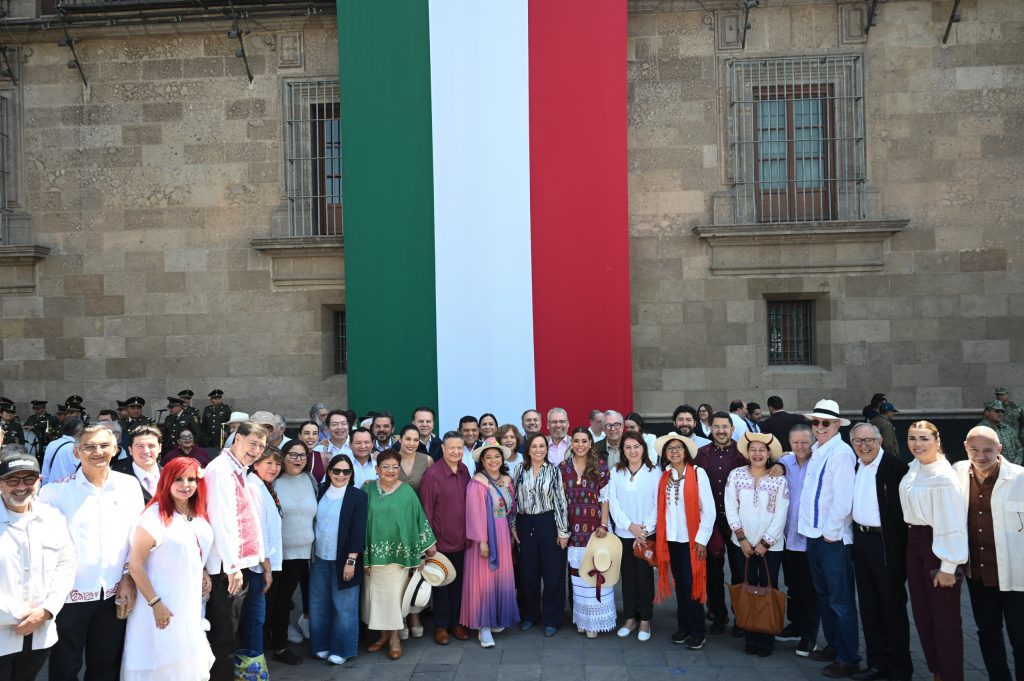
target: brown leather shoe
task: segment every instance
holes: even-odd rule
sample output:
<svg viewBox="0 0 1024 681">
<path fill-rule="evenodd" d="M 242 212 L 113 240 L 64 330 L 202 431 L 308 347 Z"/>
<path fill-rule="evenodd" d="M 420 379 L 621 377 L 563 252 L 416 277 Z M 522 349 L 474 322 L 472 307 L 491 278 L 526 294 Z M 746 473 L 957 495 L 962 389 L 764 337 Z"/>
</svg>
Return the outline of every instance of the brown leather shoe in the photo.
<svg viewBox="0 0 1024 681">
<path fill-rule="evenodd" d="M 391 660 L 397 660 L 402 657 L 403 652 L 402 647 L 400 642 L 396 642 L 395 647 L 389 647 L 387 654 L 387 657 Z"/>
<path fill-rule="evenodd" d="M 389 638 L 385 635 L 378 640 L 367 647 L 367 651 L 370 653 L 376 653 L 382 651 L 386 646 Z"/>
<path fill-rule="evenodd" d="M 434 634 L 434 639 L 436 644 L 443 645 L 447 645 L 450 643 L 450 639 L 449 634 L 447 630 L 439 627 L 435 629 Z"/>
<path fill-rule="evenodd" d="M 468 640 L 470 636 L 469 632 L 465 628 L 460 625 L 457 625 L 452 628 L 452 635 L 457 639 L 463 641 Z"/>
</svg>

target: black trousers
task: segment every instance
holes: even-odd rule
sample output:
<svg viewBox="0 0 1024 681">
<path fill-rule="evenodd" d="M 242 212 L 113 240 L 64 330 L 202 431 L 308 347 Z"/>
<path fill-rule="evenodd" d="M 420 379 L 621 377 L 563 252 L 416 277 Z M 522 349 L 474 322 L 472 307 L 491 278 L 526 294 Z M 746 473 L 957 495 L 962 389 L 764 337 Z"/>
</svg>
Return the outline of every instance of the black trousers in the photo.
<svg viewBox="0 0 1024 681">
<path fill-rule="evenodd" d="M 971 601 L 972 610 L 978 629 L 979 644 L 988 675 L 991 681 L 1024 681 L 1024 592 L 1012 591 L 1001 591 L 996 587 L 987 587 L 978 582 L 968 579 L 967 583 Z M 1013 653 L 1015 673 L 1011 675 L 1002 632 L 1004 620 Z"/>
<path fill-rule="evenodd" d="M 236 632 L 237 626 L 234 613 L 234 596 L 227 594 L 228 578 L 223 572 L 211 576 L 212 586 L 211 593 L 206 608 L 206 618 L 210 623 L 210 629 L 207 635 L 215 661 L 211 670 L 211 681 L 229 681 L 233 680 L 234 655 L 238 645 Z"/>
<path fill-rule="evenodd" d="M 463 574 L 465 551 L 445 552 L 445 554 L 451 561 L 455 569 L 456 577 L 448 586 L 432 589 L 433 599 L 433 618 L 435 627 L 445 629 L 458 625 L 460 620 L 462 597 Z"/>
<path fill-rule="evenodd" d="M 709 552 L 707 559 L 707 603 L 712 619 L 723 624 L 729 620 L 725 602 L 725 582 L 724 569 L 726 560 L 728 560 L 730 572 L 730 584 L 737 584 L 743 581 L 743 573 L 744 557 L 741 550 L 731 542 L 731 535 L 727 521 L 716 521 L 716 527 L 724 538 L 725 550 L 725 555 L 716 557 Z M 719 516 L 724 520 L 724 512 Z"/>
<path fill-rule="evenodd" d="M 32 650 L 32 634 L 24 637 L 23 647 L 21 652 L 0 656 L 0 681 L 33 681 L 45 663 L 51 648 Z"/>
<path fill-rule="evenodd" d="M 294 595 L 297 588 L 305 578 L 308 584 L 309 560 L 303 559 L 282 560 L 282 567 L 281 571 L 273 573 L 274 580 L 270 590 L 266 596 L 266 623 L 267 637 L 270 649 L 276 651 L 286 648 L 288 643 L 287 635 Z"/>
<path fill-rule="evenodd" d="M 520 612 L 522 621 L 537 622 L 539 617 L 544 627 L 559 627 L 562 622 L 566 597 L 566 568 L 567 552 L 557 545 L 558 536 L 553 511 L 534 515 L 518 514 L 516 520 L 516 528 L 520 543 L 521 584 L 523 596 L 523 607 Z M 543 581 L 543 594 L 540 588 Z"/>
<path fill-rule="evenodd" d="M 634 557 L 633 552 L 633 538 L 620 538 L 622 544 L 621 589 L 623 605 L 623 614 L 626 619 L 635 618 L 644 621 L 649 621 L 653 615 L 653 602 L 655 593 L 654 570 L 645 560 Z M 647 541 L 652 548 L 655 544 L 656 538 L 652 535 Z"/>
<path fill-rule="evenodd" d="M 705 622 L 703 605 L 698 601 L 692 599 L 692 568 L 689 543 L 683 543 L 667 541 L 672 574 L 675 586 L 677 605 L 677 626 L 680 632 L 701 636 L 705 635 Z"/>
<path fill-rule="evenodd" d="M 788 594 L 787 615 L 791 628 L 800 634 L 802 643 L 815 642 L 818 635 L 820 620 L 816 593 L 806 552 L 783 549 L 782 567 Z"/>
<path fill-rule="evenodd" d="M 126 621 L 116 619 L 115 597 L 103 600 L 65 604 L 56 618 L 58 641 L 53 647 L 50 657 L 48 677 L 50 681 L 77 681 L 82 666 L 83 652 L 85 657 L 85 681 L 119 681 L 126 626 Z"/>
<path fill-rule="evenodd" d="M 852 556 L 858 601 L 864 635 L 867 664 L 885 672 L 892 681 L 909 681 L 914 673 L 909 647 L 909 621 L 907 611 L 906 573 L 904 563 L 897 559 L 885 565 L 883 540 L 881 533 L 868 533 L 855 530 Z"/>
</svg>

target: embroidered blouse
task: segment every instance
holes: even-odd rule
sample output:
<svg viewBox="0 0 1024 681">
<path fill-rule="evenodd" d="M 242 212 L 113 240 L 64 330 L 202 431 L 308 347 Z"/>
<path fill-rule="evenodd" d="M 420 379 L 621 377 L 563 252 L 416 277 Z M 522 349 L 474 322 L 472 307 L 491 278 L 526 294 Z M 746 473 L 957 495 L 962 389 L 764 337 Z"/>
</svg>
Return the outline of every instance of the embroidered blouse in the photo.
<svg viewBox="0 0 1024 681">
<path fill-rule="evenodd" d="M 601 504 L 608 501 L 609 470 L 606 462 L 599 460 L 598 474 L 596 482 L 588 475 L 578 477 L 574 464 L 573 457 L 569 456 L 559 466 L 567 501 L 567 513 L 569 528 L 571 533 L 569 547 L 585 547 L 591 535 L 601 523 Z"/>
<path fill-rule="evenodd" d="M 410 485 L 403 483 L 389 493 L 384 493 L 377 481 L 366 482 L 363 488 L 368 496 L 368 514 L 367 518 L 365 564 L 369 566 L 380 566 L 396 564 L 406 567 L 416 567 L 420 563 L 422 554 L 437 542 L 419 499 Z"/>
<path fill-rule="evenodd" d="M 736 531 L 741 529 L 752 546 L 756 546 L 762 540 L 774 551 L 781 551 L 784 546 L 784 535 L 789 506 L 788 484 L 784 476 L 772 477 L 765 472 L 756 483 L 748 466 L 732 470 L 728 478 L 725 496 L 726 516 L 732 533 L 732 541 L 737 547 L 740 543 L 736 536 Z"/>
</svg>

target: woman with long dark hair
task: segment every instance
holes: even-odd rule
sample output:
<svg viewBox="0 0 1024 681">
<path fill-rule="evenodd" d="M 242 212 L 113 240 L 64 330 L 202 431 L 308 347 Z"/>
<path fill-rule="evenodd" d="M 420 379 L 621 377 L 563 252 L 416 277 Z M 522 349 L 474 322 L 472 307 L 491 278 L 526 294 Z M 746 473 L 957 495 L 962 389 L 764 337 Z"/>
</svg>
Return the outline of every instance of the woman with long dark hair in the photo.
<svg viewBox="0 0 1024 681">
<path fill-rule="evenodd" d="M 711 421 L 715 412 L 711 406 L 706 403 L 701 403 L 697 410 L 698 417 L 694 433 L 706 439 L 712 440 Z"/>
<path fill-rule="evenodd" d="M 163 467 L 155 494 L 141 516 L 131 541 L 129 571 L 137 587 L 137 607 L 132 608 L 128 616 L 121 678 L 126 681 L 197 681 L 208 678 L 214 658 L 204 632 L 202 603 L 210 588 L 210 578 L 203 567 L 214 538 L 207 516 L 204 485 L 198 462 L 190 457 L 177 457 Z"/>
<path fill-rule="evenodd" d="M 571 534 L 567 552 L 572 586 L 573 620 L 579 632 L 586 634 L 588 638 L 596 638 L 599 632 L 607 632 L 615 628 L 616 614 L 613 588 L 601 586 L 599 599 L 596 590 L 579 575 L 580 563 L 591 535 L 595 533 L 599 539 L 607 535 L 609 524 L 608 492 L 609 472 L 607 464 L 599 458 L 593 447 L 593 436 L 588 427 L 582 426 L 573 430 L 570 443 L 570 455 L 559 466 L 567 500 L 568 521 Z"/>
</svg>

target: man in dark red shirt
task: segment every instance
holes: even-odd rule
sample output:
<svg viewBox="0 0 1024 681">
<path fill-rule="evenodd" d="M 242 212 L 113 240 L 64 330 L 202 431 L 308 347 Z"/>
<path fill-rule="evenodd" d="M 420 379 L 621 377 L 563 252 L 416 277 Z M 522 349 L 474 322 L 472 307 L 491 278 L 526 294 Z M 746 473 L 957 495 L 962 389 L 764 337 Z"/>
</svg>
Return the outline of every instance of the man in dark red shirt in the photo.
<svg viewBox="0 0 1024 681">
<path fill-rule="evenodd" d="M 462 576 L 464 564 L 464 552 L 468 545 L 466 533 L 466 490 L 471 478 L 470 472 L 462 462 L 464 441 L 462 435 L 455 431 L 448 431 L 442 438 L 442 458 L 426 470 L 420 484 L 419 495 L 427 517 L 437 539 L 436 549 L 449 558 L 455 569 L 456 577 L 449 585 L 433 588 L 434 636 L 435 642 L 446 646 L 450 641 L 448 629 L 458 640 L 467 640 L 470 634 L 459 623 L 462 595 Z"/>
<path fill-rule="evenodd" d="M 707 567 L 707 601 L 712 621 L 709 633 L 715 635 L 723 633 L 728 620 L 728 612 L 725 605 L 724 580 L 724 564 L 728 556 L 732 584 L 742 581 L 743 558 L 740 549 L 731 542 L 731 534 L 725 512 L 724 501 L 725 489 L 729 474 L 736 468 L 746 465 L 746 461 L 739 452 L 732 437 L 733 427 L 729 414 L 725 412 L 716 412 L 711 419 L 712 443 L 700 448 L 694 460 L 695 465 L 703 468 L 709 479 L 716 506 L 715 528 L 708 546 Z"/>
</svg>

